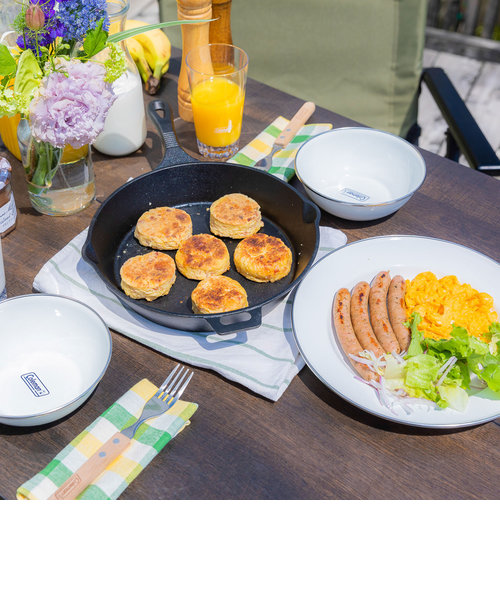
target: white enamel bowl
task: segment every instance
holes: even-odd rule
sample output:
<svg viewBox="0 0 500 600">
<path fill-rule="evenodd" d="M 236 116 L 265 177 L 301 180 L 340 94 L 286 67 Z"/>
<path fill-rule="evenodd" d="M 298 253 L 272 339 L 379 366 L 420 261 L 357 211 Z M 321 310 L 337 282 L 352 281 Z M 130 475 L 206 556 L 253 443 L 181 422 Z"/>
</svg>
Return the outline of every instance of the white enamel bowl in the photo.
<svg viewBox="0 0 500 600">
<path fill-rule="evenodd" d="M 32 426 L 46 424 L 65 416 L 83 404 L 93 391 L 104 374 L 111 358 L 112 346 L 110 333 L 105 323 L 95 311 L 83 303 L 65 297 L 45 294 L 32 294 L 10 298 L 0 303 L 0 423 L 16 426 Z"/>
<path fill-rule="evenodd" d="M 305 142 L 298 151 L 295 160 L 295 170 L 309 197 L 323 210 L 338 217 L 350 220 L 363 221 L 381 218 L 393 213 L 402 207 L 422 184 L 426 175 L 425 161 L 417 148 L 398 136 L 378 130 L 362 127 L 348 127 L 331 130 L 316 136 Z"/>
</svg>

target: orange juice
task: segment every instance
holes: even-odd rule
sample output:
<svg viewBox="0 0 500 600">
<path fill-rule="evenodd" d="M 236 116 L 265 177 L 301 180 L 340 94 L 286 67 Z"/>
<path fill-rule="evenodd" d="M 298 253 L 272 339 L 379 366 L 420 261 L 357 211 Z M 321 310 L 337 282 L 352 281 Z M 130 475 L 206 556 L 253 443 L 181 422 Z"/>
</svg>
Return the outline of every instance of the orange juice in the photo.
<svg viewBox="0 0 500 600">
<path fill-rule="evenodd" d="M 215 76 L 209 79 L 204 80 L 194 86 L 191 93 L 191 102 L 197 139 L 202 143 L 211 147 L 226 147 L 238 141 L 241 131 L 245 91 L 236 83 L 227 78 Z"/>
</svg>

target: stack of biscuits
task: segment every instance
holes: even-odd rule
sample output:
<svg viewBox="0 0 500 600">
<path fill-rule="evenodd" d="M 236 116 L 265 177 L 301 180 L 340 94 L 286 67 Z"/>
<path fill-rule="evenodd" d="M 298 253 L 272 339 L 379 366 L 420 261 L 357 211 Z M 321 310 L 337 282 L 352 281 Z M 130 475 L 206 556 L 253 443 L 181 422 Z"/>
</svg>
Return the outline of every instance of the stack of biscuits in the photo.
<svg viewBox="0 0 500 600">
<path fill-rule="evenodd" d="M 128 259 L 120 269 L 122 290 L 131 298 L 151 301 L 168 294 L 176 278 L 176 269 L 186 278 L 200 281 L 191 294 L 193 313 L 210 314 L 237 310 L 248 306 L 247 293 L 240 283 L 222 274 L 230 269 L 230 256 L 226 245 L 218 236 L 241 240 L 236 247 L 233 258 L 236 270 L 244 277 L 255 282 L 273 282 L 288 276 L 292 265 L 292 252 L 281 239 L 258 232 L 264 225 L 259 204 L 251 198 L 241 193 L 233 193 L 222 196 L 210 205 L 210 233 L 194 234 L 190 215 L 180 208 L 160 207 L 149 210 L 142 214 L 136 225 L 134 235 L 141 245 L 153 248 L 151 252 Z M 175 261 L 168 255 L 158 250 L 176 250 Z"/>
</svg>

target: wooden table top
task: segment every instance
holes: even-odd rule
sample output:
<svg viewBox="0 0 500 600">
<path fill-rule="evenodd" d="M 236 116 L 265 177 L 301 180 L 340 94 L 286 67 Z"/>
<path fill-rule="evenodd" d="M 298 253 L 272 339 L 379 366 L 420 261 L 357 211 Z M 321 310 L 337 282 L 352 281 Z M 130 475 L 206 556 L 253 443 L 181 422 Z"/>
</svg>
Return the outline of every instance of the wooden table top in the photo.
<svg viewBox="0 0 500 600">
<path fill-rule="evenodd" d="M 296 377 L 276 404 L 208 370 L 197 368 L 190 386 L 190 398 L 200 404 L 190 426 L 161 452 L 120 497 L 126 499 L 499 499 L 500 428 L 499 421 L 457 430 L 432 430 L 404 426 L 372 416 L 351 405 L 320 382 L 306 366 Z M 458 242 L 498 260 L 500 256 L 500 182 L 423 150 L 428 175 L 422 187 L 407 205 L 390 217 L 370 222 L 350 222 L 322 213 L 322 223 L 345 231 L 349 242 L 380 235 L 417 234 Z M 158 385 L 174 363 L 172 359 L 112 331 L 113 353 L 107 372 L 88 401 L 74 413 L 57 422 L 33 428 L 17 428 L 0 425 L 0 495 L 13 500 L 17 487 L 36 473 L 116 399 L 144 376 Z M 162 152 L 159 136 L 150 122 L 145 146 L 131 157 L 110 158 L 93 151 L 98 201 L 78 215 L 60 218 L 40 215 L 29 205 L 22 167 L 13 157 L 13 188 L 19 213 L 18 227 L 2 240 L 8 297 L 31 293 L 33 280 L 43 264 L 88 225 L 99 203 L 130 177 L 148 172 L 160 162 Z M 279 114 L 291 117 L 303 101 L 251 80 L 248 84 L 242 139 L 245 145 Z M 167 100 L 177 114 L 175 60 L 163 83 L 161 97 Z M 196 155 L 193 125 L 175 119 L 176 131 L 184 148 Z M 335 127 L 353 124 L 347 119 L 318 107 L 310 122 L 331 122 Z M 295 178 L 292 183 L 300 189 L 301 185 Z"/>
</svg>

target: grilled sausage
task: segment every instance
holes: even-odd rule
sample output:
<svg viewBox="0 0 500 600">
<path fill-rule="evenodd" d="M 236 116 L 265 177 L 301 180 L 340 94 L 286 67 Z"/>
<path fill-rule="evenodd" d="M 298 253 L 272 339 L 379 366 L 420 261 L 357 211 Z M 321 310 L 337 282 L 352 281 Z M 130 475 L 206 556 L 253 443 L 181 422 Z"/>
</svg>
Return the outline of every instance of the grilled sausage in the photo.
<svg viewBox="0 0 500 600">
<path fill-rule="evenodd" d="M 375 373 L 369 369 L 369 367 L 352 359 L 349 354 L 358 355 L 363 350 L 354 332 L 351 321 L 350 310 L 351 297 L 349 292 L 345 287 L 337 291 L 334 299 L 332 315 L 336 334 L 342 348 L 352 365 L 362 378 L 369 381 L 376 378 Z"/>
<path fill-rule="evenodd" d="M 375 334 L 380 344 L 386 353 L 400 353 L 400 346 L 392 327 L 389 319 L 387 307 L 387 295 L 391 279 L 388 271 L 381 271 L 375 277 L 370 288 L 369 299 L 369 306 L 371 323 Z"/>
<path fill-rule="evenodd" d="M 392 327 L 400 346 L 401 351 L 406 351 L 410 343 L 411 336 L 409 328 L 404 325 L 406 318 L 405 302 L 404 302 L 406 287 L 406 282 L 402 276 L 398 275 L 391 279 L 388 294 L 388 314 Z"/>
<path fill-rule="evenodd" d="M 363 281 L 358 283 L 353 289 L 352 294 L 350 310 L 352 325 L 356 336 L 363 349 L 372 351 L 376 357 L 382 356 L 384 351 L 376 337 L 370 322 L 368 308 L 368 303 L 370 287 L 368 283 Z"/>
</svg>

